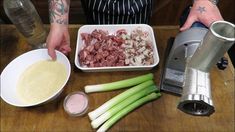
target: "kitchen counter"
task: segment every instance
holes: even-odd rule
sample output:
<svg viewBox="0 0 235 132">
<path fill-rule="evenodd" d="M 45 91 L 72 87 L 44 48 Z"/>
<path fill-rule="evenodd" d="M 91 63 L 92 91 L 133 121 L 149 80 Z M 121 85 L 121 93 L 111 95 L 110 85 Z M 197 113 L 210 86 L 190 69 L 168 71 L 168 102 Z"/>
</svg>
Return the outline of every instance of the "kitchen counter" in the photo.
<svg viewBox="0 0 235 132">
<path fill-rule="evenodd" d="M 20 132 L 35 131 L 58 131 L 62 132 L 83 131 L 94 131 L 91 127 L 90 122 L 87 115 L 80 117 L 70 117 L 63 109 L 63 101 L 66 95 L 74 91 L 84 91 L 84 86 L 88 84 L 99 84 L 124 79 L 151 72 L 154 73 L 154 80 L 156 84 L 160 84 L 160 78 L 163 67 L 164 52 L 166 47 L 168 38 L 176 36 L 178 32 L 178 26 L 159 26 L 153 27 L 155 34 L 160 60 L 158 66 L 149 71 L 112 72 L 94 73 L 85 73 L 77 69 L 74 64 L 75 52 L 75 47 L 77 36 L 77 31 L 80 25 L 70 25 L 69 30 L 71 38 L 71 45 L 72 51 L 69 56 L 69 59 L 71 63 L 72 69 L 70 78 L 61 95 L 56 100 L 44 105 L 27 108 L 19 108 L 6 104 L 1 98 L 1 120 L 0 131 Z M 211 73 L 212 93 L 215 109 L 215 113 L 208 117 L 203 117 L 188 115 L 177 109 L 177 105 L 179 101 L 180 97 L 162 92 L 162 96 L 157 100 L 146 104 L 130 113 L 115 124 L 110 130 L 113 131 L 146 131 L 150 132 L 177 131 L 195 131 L 199 132 L 206 131 L 216 131 L 233 132 L 235 127 L 234 112 L 234 106 L 235 102 L 234 95 L 234 69 L 229 61 L 229 66 L 224 70 L 219 70 L 215 65 L 212 69 Z M 25 40 L 17 31 L 13 25 L 1 25 L 0 44 L 1 47 L 0 52 L 1 61 L 0 66 L 1 72 L 10 61 L 27 51 L 32 50 Z M 89 100 L 89 111 L 93 110 L 108 100 L 124 90 L 118 90 L 116 91 L 88 94 Z"/>
</svg>

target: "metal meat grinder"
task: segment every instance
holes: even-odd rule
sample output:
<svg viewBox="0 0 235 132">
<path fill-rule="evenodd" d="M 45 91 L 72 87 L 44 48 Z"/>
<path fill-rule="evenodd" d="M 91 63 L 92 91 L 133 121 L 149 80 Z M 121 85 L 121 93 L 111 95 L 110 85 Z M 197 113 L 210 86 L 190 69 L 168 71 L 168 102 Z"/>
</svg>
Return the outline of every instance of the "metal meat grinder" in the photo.
<svg viewBox="0 0 235 132">
<path fill-rule="evenodd" d="M 224 21 L 217 21 L 212 23 L 209 29 L 199 26 L 194 26 L 186 31 L 179 33 L 174 40 L 173 44 L 168 44 L 164 66 L 161 81 L 161 90 L 180 95 L 182 96 L 178 105 L 178 108 L 184 112 L 193 115 L 208 116 L 214 112 L 214 108 L 212 99 L 211 95 L 210 74 L 210 70 L 229 48 L 234 44 L 235 40 L 235 25 L 231 23 Z"/>
</svg>

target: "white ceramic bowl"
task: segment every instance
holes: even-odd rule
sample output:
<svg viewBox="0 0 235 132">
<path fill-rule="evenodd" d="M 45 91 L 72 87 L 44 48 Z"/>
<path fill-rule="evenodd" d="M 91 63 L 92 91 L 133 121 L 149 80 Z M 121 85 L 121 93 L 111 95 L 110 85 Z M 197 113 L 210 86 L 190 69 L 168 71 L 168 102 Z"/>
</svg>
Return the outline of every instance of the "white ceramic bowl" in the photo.
<svg viewBox="0 0 235 132">
<path fill-rule="evenodd" d="M 62 53 L 56 50 L 57 60 L 58 61 L 64 65 L 67 71 L 67 75 L 66 80 L 61 88 L 57 91 L 51 96 L 44 100 L 35 104 L 26 104 L 21 101 L 17 96 L 16 89 L 17 82 L 22 72 L 28 67 L 34 63 L 38 61 L 51 59 L 47 52 L 47 49 L 36 49 L 38 50 L 33 50 L 23 54 L 19 56 L 9 63 L 2 72 L 1 75 L 1 98 L 7 103 L 14 106 L 21 107 L 26 107 L 38 105 L 50 101 L 54 99 L 62 92 L 64 87 L 68 80 L 71 72 L 71 68 L 70 63 L 66 56 Z"/>
<path fill-rule="evenodd" d="M 80 69 L 85 72 L 95 72 L 114 71 L 125 71 L 144 70 L 149 70 L 156 66 L 159 62 L 159 57 L 156 43 L 153 30 L 149 25 L 143 24 L 117 24 L 113 25 L 85 25 L 79 28 L 77 36 L 77 41 L 75 57 L 75 63 L 76 67 Z M 78 54 L 82 49 L 84 43 L 83 42 L 81 38 L 81 33 L 90 33 L 94 30 L 97 29 L 101 29 L 107 31 L 111 34 L 115 33 L 117 30 L 124 29 L 129 33 L 135 29 L 139 27 L 145 31 L 147 31 L 149 34 L 152 41 L 153 51 L 153 56 L 154 62 L 152 65 L 138 66 L 125 66 L 107 67 L 91 67 L 93 68 L 87 67 L 82 67 L 80 64 L 78 58 L 79 60 Z"/>
</svg>

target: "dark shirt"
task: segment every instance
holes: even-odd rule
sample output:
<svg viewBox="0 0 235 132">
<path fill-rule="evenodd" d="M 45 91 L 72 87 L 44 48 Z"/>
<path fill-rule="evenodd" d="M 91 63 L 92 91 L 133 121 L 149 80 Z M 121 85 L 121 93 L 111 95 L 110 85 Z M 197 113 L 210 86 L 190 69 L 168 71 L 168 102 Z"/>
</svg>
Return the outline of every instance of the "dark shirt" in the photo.
<svg viewBox="0 0 235 132">
<path fill-rule="evenodd" d="M 145 23 L 149 23 L 152 12 L 152 0 L 82 0 L 83 7 L 85 11 L 86 17 L 87 15 L 87 20 L 89 24 L 128 24 Z"/>
</svg>

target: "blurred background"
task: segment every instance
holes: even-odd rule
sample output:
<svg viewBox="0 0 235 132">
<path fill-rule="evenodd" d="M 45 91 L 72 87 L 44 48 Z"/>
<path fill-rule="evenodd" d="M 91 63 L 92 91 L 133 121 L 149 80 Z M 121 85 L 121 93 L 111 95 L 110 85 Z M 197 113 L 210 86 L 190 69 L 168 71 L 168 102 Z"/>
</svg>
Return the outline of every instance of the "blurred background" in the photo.
<svg viewBox="0 0 235 132">
<path fill-rule="evenodd" d="M 186 7 L 191 4 L 193 0 L 153 0 L 153 12 L 151 21 L 150 25 L 155 25 L 159 26 L 166 25 L 179 25 L 179 19 L 181 14 L 185 7 Z M 70 15 L 69 19 L 70 24 L 86 24 L 86 17 L 85 17 L 83 9 L 82 10 L 81 0 L 71 0 L 70 9 Z M 219 8 L 222 15 L 225 20 L 230 22 L 235 23 L 235 0 L 220 0 L 218 7 Z M 48 0 L 31 0 L 34 5 L 36 8 L 44 24 L 49 24 L 48 9 Z M 12 23 L 10 21 L 7 17 L 4 11 L 3 6 L 3 0 L 0 0 L 0 23 L 3 24 L 8 24 Z M 234 59 L 235 55 L 235 44 L 229 51 L 230 56 L 233 61 L 235 61 Z"/>
</svg>

